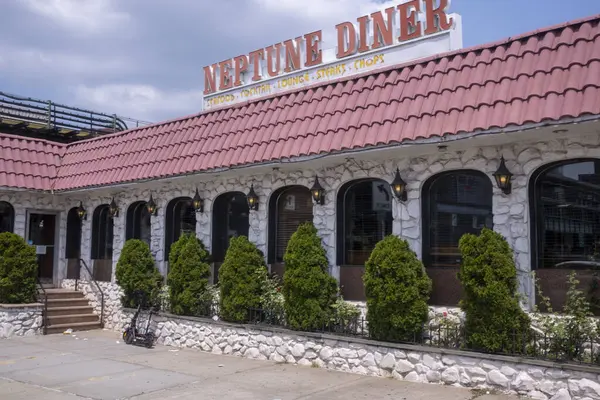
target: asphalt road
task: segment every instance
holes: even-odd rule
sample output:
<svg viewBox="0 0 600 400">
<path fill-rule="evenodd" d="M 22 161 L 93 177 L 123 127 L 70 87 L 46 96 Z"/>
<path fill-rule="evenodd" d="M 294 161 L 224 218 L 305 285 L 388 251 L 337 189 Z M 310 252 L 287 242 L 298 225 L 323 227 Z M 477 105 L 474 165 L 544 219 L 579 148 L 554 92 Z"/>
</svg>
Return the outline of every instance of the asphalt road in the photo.
<svg viewBox="0 0 600 400">
<path fill-rule="evenodd" d="M 409 383 L 391 379 L 361 376 L 315 368 L 244 359 L 231 356 L 215 355 L 188 349 L 177 349 L 161 346 L 150 349 L 124 345 L 116 333 L 107 331 L 92 331 L 66 335 L 54 335 L 0 340 L 0 400 L 33 399 L 53 400 L 80 399 L 112 399 L 247 400 L 298 400 L 303 399 L 326 400 L 390 399 L 399 400 L 443 399 L 462 400 L 507 400 L 516 398 L 511 396 L 477 393 L 466 389 L 437 385 Z"/>
</svg>

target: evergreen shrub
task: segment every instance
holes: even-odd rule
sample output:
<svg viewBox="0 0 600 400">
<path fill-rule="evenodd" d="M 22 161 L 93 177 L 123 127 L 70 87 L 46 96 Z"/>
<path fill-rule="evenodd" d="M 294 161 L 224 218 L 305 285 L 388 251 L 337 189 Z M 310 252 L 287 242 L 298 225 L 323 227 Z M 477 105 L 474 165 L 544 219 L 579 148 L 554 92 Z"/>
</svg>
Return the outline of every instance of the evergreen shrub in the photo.
<svg viewBox="0 0 600 400">
<path fill-rule="evenodd" d="M 367 301 L 367 317 L 369 333 L 373 339 L 391 341 L 413 340 L 418 338 L 428 317 L 428 300 L 431 292 L 432 284 L 415 252 L 410 249 L 408 242 L 394 235 L 389 235 L 377 243 L 365 265 L 365 273 L 363 277 Z"/>
<path fill-rule="evenodd" d="M 220 300 L 220 315 L 223 320 L 231 322 L 246 322 L 251 309 L 259 309 L 261 305 L 261 297 L 264 291 L 262 285 L 265 281 L 268 273 L 263 254 L 246 236 L 239 236 L 231 239 L 224 261 L 219 270 Z"/>
<path fill-rule="evenodd" d="M 329 322 L 334 311 L 332 306 L 336 303 L 338 288 L 337 281 L 328 272 L 328 262 L 325 251 L 317 234 L 317 230 L 312 223 L 308 222 L 300 225 L 289 241 L 284 256 L 285 270 L 283 280 L 283 290 L 285 305 L 286 320 L 289 327 L 298 330 L 311 330 L 321 327 Z"/>
<path fill-rule="evenodd" d="M 33 303 L 36 299 L 38 268 L 36 252 L 34 247 L 27 244 L 25 240 L 19 235 L 9 232 L 4 232 L 0 234 L 0 303 L 15 304 L 20 304 Z"/>
<path fill-rule="evenodd" d="M 469 348 L 482 351 L 496 352 L 521 348 L 528 335 L 530 326 L 530 319 L 520 306 L 517 291 L 517 279 L 513 253 L 504 237 L 491 229 L 484 228 L 478 236 L 473 234 L 466 234 L 461 237 L 459 244 L 462 260 L 458 276 L 464 288 L 464 295 L 460 302 L 460 307 L 465 313 L 466 344 Z"/>
<path fill-rule="evenodd" d="M 124 293 L 121 299 L 123 307 L 128 308 L 134 308 L 138 307 L 139 302 L 142 302 L 142 307 L 158 305 L 159 301 L 161 287 L 163 278 L 156 266 L 153 256 L 147 243 L 138 239 L 129 239 L 125 243 L 120 255 L 116 268 L 116 281 Z"/>
<path fill-rule="evenodd" d="M 167 281 L 169 289 L 170 311 L 175 314 L 192 316 L 205 314 L 205 309 L 211 304 L 212 299 L 208 290 L 208 282 L 210 275 L 210 256 L 201 240 L 191 233 L 181 235 L 177 241 L 171 246 L 169 256 L 169 270 Z"/>
</svg>

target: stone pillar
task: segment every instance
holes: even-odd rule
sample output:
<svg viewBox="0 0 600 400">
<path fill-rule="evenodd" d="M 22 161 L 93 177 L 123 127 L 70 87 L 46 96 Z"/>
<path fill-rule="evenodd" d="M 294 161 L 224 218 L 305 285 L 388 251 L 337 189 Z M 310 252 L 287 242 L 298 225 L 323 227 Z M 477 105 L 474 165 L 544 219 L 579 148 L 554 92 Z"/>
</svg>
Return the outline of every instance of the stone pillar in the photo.
<svg viewBox="0 0 600 400">
<path fill-rule="evenodd" d="M 116 275 L 116 266 L 118 262 L 120 255 L 124 245 L 125 239 L 126 219 L 127 205 L 115 199 L 119 208 L 119 213 L 117 217 L 113 218 L 113 251 L 112 274 L 111 281 L 115 283 Z"/>
<path fill-rule="evenodd" d="M 313 223 L 317 230 L 317 232 L 322 241 L 323 246 L 326 252 L 329 265 L 329 273 L 339 281 L 340 277 L 340 271 L 336 259 L 336 239 L 335 235 L 336 217 L 336 205 L 335 192 L 330 190 L 325 190 L 325 200 L 323 205 L 317 204 L 313 205 Z"/>
<path fill-rule="evenodd" d="M 87 265 L 92 272 L 93 267 L 91 257 L 91 237 L 93 217 L 93 211 L 94 205 L 89 202 L 83 201 L 83 206 L 87 213 L 85 219 L 81 221 L 81 253 L 80 257 Z M 80 274 L 80 279 L 85 280 L 91 279 L 86 269 L 81 265 Z"/>
<path fill-rule="evenodd" d="M 205 198 L 204 212 L 201 213 L 197 212 L 196 215 L 196 235 L 202 242 L 210 253 L 211 245 L 212 211 L 212 201 Z"/>
<path fill-rule="evenodd" d="M 164 226 L 167 201 L 161 198 L 156 198 L 152 197 L 157 206 L 157 211 L 156 215 L 151 216 L 151 250 L 159 270 L 165 277 L 167 272 L 166 264 L 169 260 L 165 260 L 164 248 L 165 234 Z"/>
</svg>

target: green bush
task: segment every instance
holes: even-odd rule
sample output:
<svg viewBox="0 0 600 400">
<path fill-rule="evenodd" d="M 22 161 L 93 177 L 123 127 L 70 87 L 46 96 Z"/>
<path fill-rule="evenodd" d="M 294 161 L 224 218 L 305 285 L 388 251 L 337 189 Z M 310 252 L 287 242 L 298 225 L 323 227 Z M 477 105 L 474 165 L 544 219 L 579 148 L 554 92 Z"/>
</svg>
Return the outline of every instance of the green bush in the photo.
<svg viewBox="0 0 600 400">
<path fill-rule="evenodd" d="M 37 289 L 37 279 L 38 271 L 37 256 L 34 247 L 27 244 L 23 238 L 16 234 L 8 232 L 0 233 L 0 303 L 19 304 L 31 303 L 35 302 Z"/>
<path fill-rule="evenodd" d="M 147 243 L 138 239 L 130 239 L 125 242 L 116 267 L 116 279 L 118 284 L 122 289 L 124 293 L 121 299 L 123 307 L 129 308 L 133 308 L 137 307 L 139 302 L 143 302 L 142 306 L 150 305 L 154 306 L 159 304 L 160 292 L 162 281 L 162 276 L 156 267 L 154 259 Z M 141 293 L 141 297 L 137 295 Z"/>
<path fill-rule="evenodd" d="M 406 241 L 394 235 L 390 235 L 377 243 L 366 264 L 365 273 L 363 277 L 367 301 L 367 318 L 370 335 L 375 339 L 392 341 L 411 340 L 421 333 L 428 316 L 428 301 L 432 286 L 431 280 L 426 274 L 422 263 L 411 249 Z"/>
<path fill-rule="evenodd" d="M 517 291 L 517 283 L 516 270 L 512 252 L 506 240 L 499 234 L 490 229 L 484 228 L 479 236 L 471 234 L 464 234 L 459 242 L 462 261 L 458 276 L 464 288 L 463 298 L 460 302 L 461 309 L 465 312 L 466 345 L 472 349 L 496 352 L 504 350 L 521 349 L 530 327 L 530 319 L 520 307 Z"/>
<path fill-rule="evenodd" d="M 330 320 L 338 291 L 337 281 L 328 274 L 328 262 L 325 251 L 317 234 L 317 230 L 312 223 L 308 222 L 300 225 L 289 241 L 284 256 L 285 270 L 283 280 L 283 291 L 285 302 L 285 311 L 287 323 L 292 329 L 303 330 L 311 330 L 322 326 Z"/>
<path fill-rule="evenodd" d="M 167 281 L 169 288 L 170 310 L 174 314 L 191 316 L 204 314 L 205 306 L 211 302 L 210 293 L 207 289 L 210 275 L 210 256 L 201 240 L 193 234 L 183 234 L 171 247 L 169 258 L 169 271 Z"/>
<path fill-rule="evenodd" d="M 220 300 L 220 312 L 222 320 L 233 322 L 245 322 L 248 317 L 249 309 L 259 309 L 261 305 L 261 297 L 263 293 L 262 283 L 266 280 L 267 269 L 262 252 L 244 236 L 239 236 L 231 239 L 224 261 L 219 270 L 219 284 L 221 289 Z"/>
</svg>

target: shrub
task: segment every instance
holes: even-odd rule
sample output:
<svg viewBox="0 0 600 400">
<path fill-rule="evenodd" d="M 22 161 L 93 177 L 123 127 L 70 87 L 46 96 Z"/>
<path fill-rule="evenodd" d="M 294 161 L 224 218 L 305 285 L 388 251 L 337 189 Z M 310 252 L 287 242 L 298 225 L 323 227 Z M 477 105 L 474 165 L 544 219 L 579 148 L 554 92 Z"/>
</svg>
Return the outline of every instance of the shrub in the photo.
<svg viewBox="0 0 600 400">
<path fill-rule="evenodd" d="M 125 242 L 116 267 L 116 279 L 118 284 L 122 289 L 124 293 L 121 299 L 123 307 L 136 308 L 141 300 L 142 306 L 149 305 L 158 305 L 159 303 L 161 285 L 163 280 L 162 276 L 156 267 L 154 259 L 147 243 L 138 239 L 130 239 Z"/>
<path fill-rule="evenodd" d="M 205 315 L 204 309 L 213 302 L 207 289 L 210 273 L 210 256 L 203 243 L 193 234 L 183 234 L 171 247 L 169 258 L 169 270 L 167 282 L 169 288 L 170 312 L 179 315 Z"/>
<path fill-rule="evenodd" d="M 231 239 L 224 261 L 219 270 L 219 284 L 221 289 L 220 300 L 220 312 L 222 320 L 233 322 L 246 322 L 250 309 L 257 309 L 261 307 L 261 297 L 263 290 L 261 286 L 267 274 L 267 269 L 262 252 L 244 236 L 239 236 Z"/>
<path fill-rule="evenodd" d="M 325 251 L 317 234 L 317 230 L 312 223 L 308 222 L 300 225 L 289 241 L 284 256 L 285 270 L 283 280 L 283 291 L 285 302 L 286 321 L 292 329 L 305 330 L 311 330 L 321 327 L 329 321 L 333 311 L 332 307 L 335 303 L 338 289 L 337 282 L 328 272 L 328 262 Z"/>
<path fill-rule="evenodd" d="M 530 319 L 520 307 L 517 291 L 516 269 L 512 252 L 506 240 L 499 234 L 490 229 L 484 228 L 479 236 L 471 234 L 464 234 L 459 242 L 462 261 L 458 276 L 464 288 L 464 295 L 460 302 L 460 307 L 465 313 L 465 326 L 467 346 L 476 350 L 481 350 L 493 352 L 522 348 L 530 327 Z"/>
<path fill-rule="evenodd" d="M 415 252 L 411 250 L 407 241 L 393 235 L 390 235 L 378 242 L 366 263 L 365 273 L 363 277 L 367 301 L 367 317 L 369 332 L 372 337 L 379 340 L 398 341 L 416 339 L 416 335 L 420 335 L 428 317 L 428 301 L 432 285 L 430 278 L 426 274 L 422 263 L 417 257 Z"/>
<path fill-rule="evenodd" d="M 541 303 L 550 314 L 540 314 L 538 307 L 534 307 L 534 317 L 535 323 L 541 330 L 541 334 L 537 335 L 537 339 L 532 352 L 545 354 L 554 359 L 568 361 L 576 360 L 587 362 L 599 362 L 592 359 L 593 355 L 585 352 L 586 345 L 597 344 L 600 338 L 600 324 L 595 323 L 591 309 L 591 305 L 584 292 L 578 288 L 579 282 L 574 271 L 569 275 L 568 282 L 569 286 L 565 305 L 561 314 L 554 314 L 549 298 L 543 295 L 541 288 L 536 278 L 536 286 Z M 597 347 L 594 351 L 594 355 L 598 354 Z"/>
<path fill-rule="evenodd" d="M 263 291 L 261 295 L 261 307 L 264 312 L 263 322 L 267 322 L 274 325 L 281 325 L 285 323 L 285 318 L 284 299 L 282 291 L 281 282 L 280 278 L 276 275 L 264 275 L 264 279 L 261 285 Z"/>
<path fill-rule="evenodd" d="M 37 277 L 38 271 L 37 256 L 34 247 L 27 244 L 21 236 L 10 232 L 0 233 L 0 303 L 18 304 L 21 303 L 31 303 L 35 301 L 37 289 Z"/>
</svg>

